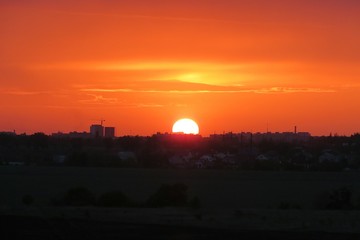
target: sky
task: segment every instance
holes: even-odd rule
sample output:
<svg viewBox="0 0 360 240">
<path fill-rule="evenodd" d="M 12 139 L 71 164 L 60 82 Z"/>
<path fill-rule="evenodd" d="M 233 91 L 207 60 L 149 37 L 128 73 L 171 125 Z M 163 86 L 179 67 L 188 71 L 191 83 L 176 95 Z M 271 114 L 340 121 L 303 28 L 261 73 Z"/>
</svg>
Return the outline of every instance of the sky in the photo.
<svg viewBox="0 0 360 240">
<path fill-rule="evenodd" d="M 170 132 L 174 122 L 181 118 L 190 118 L 198 123 L 201 135 L 206 136 L 214 133 L 250 131 L 255 132 L 277 132 L 293 131 L 295 124 L 299 131 L 309 132 L 313 135 L 349 135 L 359 131 L 360 103 L 360 0 L 293 0 L 170 0 L 92 0 L 66 1 L 44 0 L 0 0 L 0 131 L 14 131 L 18 133 L 88 131 L 90 125 L 105 120 L 104 125 L 116 127 L 117 135 L 150 135 L 157 132 Z"/>
</svg>

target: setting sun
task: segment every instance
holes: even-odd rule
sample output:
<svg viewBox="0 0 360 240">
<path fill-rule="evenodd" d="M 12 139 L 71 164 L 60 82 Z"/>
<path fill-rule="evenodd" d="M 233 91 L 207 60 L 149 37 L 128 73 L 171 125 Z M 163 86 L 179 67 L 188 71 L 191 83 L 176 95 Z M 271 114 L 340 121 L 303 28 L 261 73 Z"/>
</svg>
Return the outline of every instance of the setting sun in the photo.
<svg viewBox="0 0 360 240">
<path fill-rule="evenodd" d="M 174 123 L 172 130 L 173 133 L 177 133 L 192 134 L 198 134 L 199 132 L 199 128 L 196 122 L 190 119 L 185 118 L 179 120 Z"/>
</svg>

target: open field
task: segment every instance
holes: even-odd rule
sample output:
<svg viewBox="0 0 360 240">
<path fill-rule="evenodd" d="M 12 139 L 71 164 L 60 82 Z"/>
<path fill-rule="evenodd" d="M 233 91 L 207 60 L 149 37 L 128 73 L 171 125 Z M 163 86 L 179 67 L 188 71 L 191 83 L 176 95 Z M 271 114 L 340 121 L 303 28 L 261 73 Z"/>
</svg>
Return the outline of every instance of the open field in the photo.
<svg viewBox="0 0 360 240">
<path fill-rule="evenodd" d="M 226 170 L 175 170 L 153 169 L 123 169 L 89 168 L 36 167 L 25 167 L 21 166 L 11 167 L 1 166 L 0 171 L 0 206 L 12 206 L 21 205 L 21 199 L 24 194 L 31 194 L 34 198 L 37 205 L 47 205 L 50 199 L 61 195 L 70 188 L 80 186 L 87 187 L 96 194 L 101 194 L 108 191 L 120 190 L 137 201 L 145 201 L 161 184 L 181 182 L 189 186 L 189 196 L 199 196 L 202 208 L 209 209 L 275 209 L 282 203 L 296 204 L 303 209 L 312 209 L 316 200 L 323 193 L 341 187 L 347 187 L 352 190 L 354 196 L 360 196 L 360 172 L 249 172 Z"/>
<path fill-rule="evenodd" d="M 287 231 L 248 231 L 233 229 L 214 229 L 194 227 L 172 226 L 141 224 L 120 224 L 116 222 L 108 222 L 89 220 L 84 220 L 48 219 L 44 219 L 37 217 L 9 216 L 0 216 L 0 223 L 3 229 L 1 235 L 4 239 L 32 239 L 36 240 L 75 239 L 101 240 L 108 239 L 145 239 L 149 240 L 154 239 L 202 240 L 222 239 L 226 240 L 241 239 L 281 240 L 304 240 L 302 239 L 313 240 L 323 239 L 332 240 L 356 240 L 360 238 L 359 234 L 353 233 L 336 233 Z M 17 227 L 21 226 L 21 232 Z"/>
<path fill-rule="evenodd" d="M 94 229 L 94 233 L 85 232 L 94 239 L 102 239 L 103 234 L 133 236 L 133 229 L 143 229 L 143 231 L 154 231 L 151 236 L 155 239 L 167 239 L 174 234 L 177 238 L 196 239 L 200 236 L 207 239 L 215 239 L 211 231 L 228 239 L 236 239 L 243 236 L 248 237 L 260 234 L 265 239 L 318 239 L 325 236 L 329 239 L 358 239 L 360 232 L 360 211 L 326 210 L 313 210 L 314 201 L 324 192 L 346 186 L 357 197 L 359 196 L 360 174 L 356 172 L 325 173 L 293 172 L 253 172 L 210 170 L 168 170 L 84 168 L 12 167 L 0 167 L 0 215 L 5 225 L 14 226 L 5 219 L 18 217 L 18 221 L 26 221 L 18 233 L 19 239 L 23 239 L 23 233 L 38 239 L 48 239 L 49 233 L 52 237 L 63 234 L 62 227 L 71 239 L 77 239 L 78 234 L 85 229 Z M 50 205 L 50 198 L 60 197 L 70 188 L 81 186 L 86 187 L 98 195 L 108 191 L 120 190 L 137 201 L 144 201 L 157 190 L 160 185 L 166 183 L 172 183 L 182 182 L 189 186 L 189 197 L 198 196 L 201 203 L 201 209 L 173 208 L 110 208 L 88 207 L 54 207 Z M 22 197 L 26 194 L 31 194 L 34 198 L 34 204 L 25 207 L 22 203 Z M 299 205 L 302 210 L 294 209 L 283 210 L 278 208 L 283 203 Z M 32 218 L 40 224 L 33 226 L 28 218 Z M 45 233 L 41 224 L 48 226 Z M 346 235 L 335 235 L 329 233 L 341 233 Z M 170 232 L 164 232 L 159 229 L 168 229 Z M 15 232 L 9 229 L 9 234 Z M 189 226 L 194 230 L 187 230 Z"/>
</svg>

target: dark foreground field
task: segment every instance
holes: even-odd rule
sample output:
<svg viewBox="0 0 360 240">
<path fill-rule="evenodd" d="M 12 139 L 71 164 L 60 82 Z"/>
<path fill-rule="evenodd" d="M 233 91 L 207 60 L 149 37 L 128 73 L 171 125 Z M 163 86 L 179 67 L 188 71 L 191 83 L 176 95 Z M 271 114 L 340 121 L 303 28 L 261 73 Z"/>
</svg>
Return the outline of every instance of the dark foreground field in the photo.
<svg viewBox="0 0 360 240">
<path fill-rule="evenodd" d="M 9 167 L 0 167 L 0 219 L 1 233 L 6 235 L 6 239 L 63 239 L 119 239 L 120 235 L 127 239 L 136 239 L 140 237 L 150 239 L 238 239 L 242 238 L 277 239 L 360 239 L 360 211 L 356 209 L 323 210 L 315 208 L 323 194 L 344 187 L 350 190 L 355 201 L 359 200 L 360 180 L 360 172 L 251 172 L 211 170 L 170 170 L 83 168 Z M 181 208 L 117 208 L 83 207 L 61 207 L 51 205 L 51 199 L 61 196 L 70 188 L 82 186 L 90 189 L 96 196 L 109 191 L 119 190 L 138 202 L 144 201 L 159 188 L 160 184 L 171 184 L 180 182 L 189 186 L 189 196 L 197 196 L 200 201 L 200 208 L 195 209 Z M 25 195 L 31 195 L 34 199 L 32 205 L 25 206 L 21 198 Z"/>
<path fill-rule="evenodd" d="M 256 172 L 216 170 L 175 170 L 153 169 L 123 169 L 89 168 L 36 167 L 9 167 L 1 166 L 0 171 L 0 205 L 16 205 L 21 204 L 22 195 L 29 194 L 33 196 L 36 204 L 44 205 L 49 204 L 50 199 L 59 196 L 71 188 L 80 186 L 88 188 L 93 192 L 98 195 L 108 191 L 120 190 L 136 201 L 144 201 L 159 188 L 161 184 L 167 183 L 171 184 L 179 182 L 186 184 L 189 188 L 189 196 L 197 196 L 201 202 L 202 208 L 217 209 L 221 208 L 238 209 L 273 209 L 284 203 L 297 206 L 302 209 L 311 209 L 322 194 L 337 188 L 346 187 L 351 189 L 354 197 L 360 196 L 360 172 Z"/>
<path fill-rule="evenodd" d="M 321 239 L 332 240 L 345 240 L 360 239 L 360 234 L 348 233 L 303 232 L 295 231 L 242 231 L 234 229 L 227 230 L 193 227 L 170 226 L 158 225 L 125 224 L 123 223 L 82 220 L 44 219 L 38 217 L 8 216 L 0 216 L 1 233 L 0 238 L 5 239 L 51 240 L 65 239 L 70 240 L 87 239 L 87 240 L 122 239 L 145 239 L 149 240 L 153 239 L 180 240 L 205 240 L 222 239 L 226 240 L 231 239 L 248 239 L 271 240 L 317 240 Z"/>
</svg>

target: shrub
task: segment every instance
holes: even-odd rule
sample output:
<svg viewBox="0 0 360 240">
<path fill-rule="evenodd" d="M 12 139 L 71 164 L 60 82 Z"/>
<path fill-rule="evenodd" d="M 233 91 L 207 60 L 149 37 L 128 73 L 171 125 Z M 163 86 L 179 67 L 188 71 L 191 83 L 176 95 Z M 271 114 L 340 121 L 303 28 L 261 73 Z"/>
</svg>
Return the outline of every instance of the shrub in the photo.
<svg viewBox="0 0 360 240">
<path fill-rule="evenodd" d="M 334 210 L 344 210 L 353 209 L 354 205 L 352 201 L 352 193 L 350 189 L 346 187 L 342 187 L 342 188 L 335 189 L 330 192 L 320 195 L 315 205 L 316 208 Z"/>
<path fill-rule="evenodd" d="M 353 207 L 353 205 L 351 201 L 352 197 L 352 193 L 348 188 L 344 187 L 342 188 L 336 189 L 331 192 L 329 196 L 329 201 L 327 205 L 327 209 L 352 209 Z"/>
<path fill-rule="evenodd" d="M 147 205 L 151 207 L 158 207 L 175 206 L 179 207 L 180 206 L 186 206 L 188 202 L 187 203 L 188 198 L 187 191 L 188 187 L 184 184 L 180 183 L 177 183 L 173 185 L 163 184 L 154 195 L 150 196 L 150 197 L 147 202 Z"/>
<path fill-rule="evenodd" d="M 73 188 L 68 190 L 64 197 L 64 203 L 65 205 L 74 206 L 86 206 L 95 204 L 95 196 L 89 189 L 81 187 L 76 187 L 78 188 Z"/>
<path fill-rule="evenodd" d="M 188 206 L 194 209 L 198 209 L 202 206 L 201 205 L 199 198 L 197 196 L 193 197 L 188 203 Z"/>
<path fill-rule="evenodd" d="M 113 192 L 108 192 L 103 194 L 98 198 L 97 205 L 103 207 L 126 207 L 131 205 L 132 201 L 130 201 L 128 197 L 120 191 L 111 191 Z"/>
<path fill-rule="evenodd" d="M 34 200 L 33 196 L 28 194 L 26 196 L 25 194 L 22 198 L 22 203 L 26 205 L 30 205 L 33 204 Z"/>
<path fill-rule="evenodd" d="M 297 203 L 281 202 L 278 206 L 277 208 L 282 210 L 293 209 L 301 209 L 301 205 L 297 204 Z"/>
</svg>

